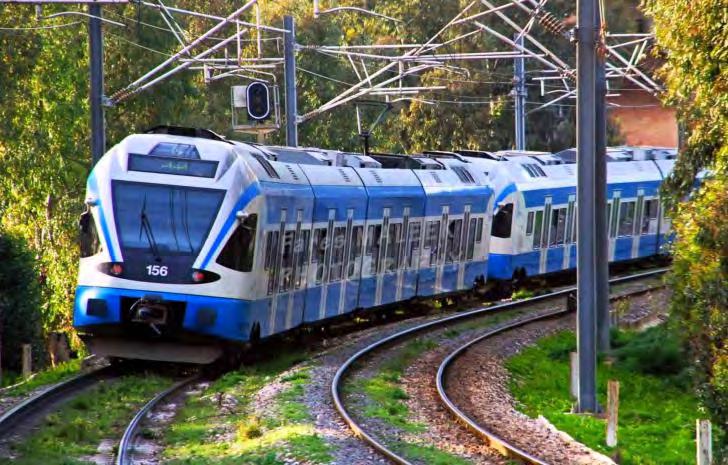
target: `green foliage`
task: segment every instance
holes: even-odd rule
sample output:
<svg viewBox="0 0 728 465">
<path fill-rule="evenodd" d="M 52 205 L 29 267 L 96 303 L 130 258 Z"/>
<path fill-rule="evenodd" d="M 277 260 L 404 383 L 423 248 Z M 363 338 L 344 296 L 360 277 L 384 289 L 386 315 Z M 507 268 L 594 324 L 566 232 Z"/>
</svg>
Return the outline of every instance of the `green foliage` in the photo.
<svg viewBox="0 0 728 465">
<path fill-rule="evenodd" d="M 80 369 L 81 359 L 75 359 L 68 362 L 62 363 L 57 365 L 35 373 L 33 377 L 21 383 L 22 379 L 19 375 L 13 378 L 5 376 L 3 379 L 4 384 L 12 387 L 8 387 L 2 394 L 9 396 L 22 396 L 39 387 L 54 384 L 78 374 Z"/>
<path fill-rule="evenodd" d="M 301 400 L 305 387 L 311 380 L 307 369 L 299 368 L 280 380 L 289 385 L 273 398 L 265 417 L 258 416 L 258 412 L 250 412 L 250 404 L 257 392 L 276 377 L 307 355 L 299 352 L 295 354 L 286 352 L 273 360 L 225 374 L 206 389 L 201 396 L 192 396 L 177 415 L 177 420 L 165 434 L 165 463 L 177 465 L 185 464 L 204 465 L 229 465 L 242 463 L 260 465 L 278 465 L 284 463 L 280 453 L 285 452 L 287 456 L 308 463 L 326 463 L 331 461 L 330 446 L 316 433 L 306 406 Z M 233 407 L 226 407 L 225 415 L 221 415 L 217 399 L 223 398 L 234 399 Z"/>
<path fill-rule="evenodd" d="M 16 234 L 3 234 L 0 228 L 0 298 L 0 325 L 2 336 L 2 351 L 1 356 L 3 369 L 19 372 L 21 368 L 21 344 L 31 344 L 34 349 L 34 366 L 39 366 L 44 359 L 43 343 L 40 330 L 40 290 L 34 260 L 23 239 Z"/>
<path fill-rule="evenodd" d="M 674 333 L 663 326 L 658 326 L 634 335 L 622 332 L 616 341 L 622 345 L 614 349 L 614 354 L 617 358 L 621 366 L 628 370 L 658 376 L 672 376 L 681 374 L 688 366 L 688 362 L 685 351 Z"/>
<path fill-rule="evenodd" d="M 702 403 L 710 413 L 715 425 L 728 432 L 728 310 L 728 193 L 728 90 L 728 33 L 725 16 L 725 3 L 721 0 L 645 0 L 646 11 L 653 16 L 657 42 L 665 62 L 661 72 L 666 84 L 665 101 L 676 107 L 687 138 L 674 172 L 666 186 L 666 192 L 673 204 L 673 222 L 677 235 L 674 251 L 673 271 L 670 283 L 674 290 L 671 308 L 672 324 L 679 329 L 694 361 L 693 372 Z M 686 198 L 694 184 L 695 175 L 703 169 L 709 170 L 710 174 L 698 191 Z M 720 445 L 724 459 L 728 461 L 728 441 Z"/>
<path fill-rule="evenodd" d="M 88 392 L 81 394 L 57 411 L 49 414 L 43 421 L 42 427 L 23 442 L 13 446 L 13 454 L 18 456 L 11 459 L 0 459 L 0 464 L 29 465 L 45 464 L 58 465 L 87 463 L 82 457 L 95 454 L 100 442 L 104 439 L 120 437 L 126 425 L 138 408 L 169 383 L 161 378 L 151 375 L 145 376 L 128 376 L 118 380 L 105 381 Z"/>
<path fill-rule="evenodd" d="M 611 366 L 603 363 L 598 366 L 598 402 L 606 406 L 606 386 L 609 379 L 620 380 L 620 391 L 618 451 L 622 458 L 620 463 L 636 465 L 674 465 L 691 463 L 695 455 L 694 434 L 695 417 L 699 415 L 697 400 L 678 378 L 652 375 L 631 369 L 636 366 L 627 355 L 635 352 L 626 351 L 625 356 Z M 605 446 L 605 420 L 590 416 L 570 414 L 572 400 L 569 395 L 569 368 L 568 353 L 575 350 L 576 340 L 572 332 L 563 332 L 553 336 L 545 338 L 508 360 L 506 364 L 512 376 L 510 389 L 523 411 L 531 417 L 542 415 L 557 427 L 593 449 L 609 455 L 618 452 Z M 626 332 L 618 337 L 624 348 L 645 346 L 647 341 L 654 341 L 657 331 L 644 335 Z"/>
</svg>

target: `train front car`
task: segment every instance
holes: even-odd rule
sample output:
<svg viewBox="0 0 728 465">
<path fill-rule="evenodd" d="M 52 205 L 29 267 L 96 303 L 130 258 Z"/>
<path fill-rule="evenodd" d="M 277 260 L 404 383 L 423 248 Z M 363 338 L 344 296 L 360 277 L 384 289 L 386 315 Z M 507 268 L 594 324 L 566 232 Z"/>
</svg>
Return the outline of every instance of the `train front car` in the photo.
<svg viewBox="0 0 728 465">
<path fill-rule="evenodd" d="M 131 135 L 110 150 L 95 166 L 87 182 L 86 212 L 80 218 L 82 253 L 74 310 L 74 325 L 93 353 L 110 357 L 207 363 L 221 356 L 221 340 L 246 341 L 251 333 L 245 310 L 245 291 L 255 286 L 251 271 L 254 262 L 259 184 L 234 145 L 208 131 L 161 127 L 146 134 Z"/>
</svg>

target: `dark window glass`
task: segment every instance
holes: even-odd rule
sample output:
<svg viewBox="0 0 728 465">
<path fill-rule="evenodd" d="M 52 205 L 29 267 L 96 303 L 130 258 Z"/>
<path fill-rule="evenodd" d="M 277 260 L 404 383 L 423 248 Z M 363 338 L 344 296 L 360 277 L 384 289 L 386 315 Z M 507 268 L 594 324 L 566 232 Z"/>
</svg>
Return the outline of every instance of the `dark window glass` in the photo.
<svg viewBox="0 0 728 465">
<path fill-rule="evenodd" d="M 439 245 L 440 220 L 428 222 L 428 236 L 426 245 L 430 250 L 430 266 L 436 265 L 437 260 Z"/>
<path fill-rule="evenodd" d="M 466 256 L 466 260 L 472 260 L 474 257 L 474 253 L 476 237 L 477 225 L 479 219 L 471 218 L 470 221 L 468 235 L 468 240 Z"/>
<path fill-rule="evenodd" d="M 535 249 L 539 249 L 541 244 L 542 227 L 543 219 L 543 211 L 536 211 L 535 216 L 534 224 L 533 247 Z"/>
<path fill-rule="evenodd" d="M 295 240 L 295 231 L 286 231 L 283 236 L 280 273 L 281 278 L 280 281 L 280 291 L 287 291 L 291 289 L 294 283 L 293 268 Z"/>
<path fill-rule="evenodd" d="M 551 223 L 550 240 L 549 246 L 555 246 L 563 244 L 565 235 L 566 223 L 566 208 L 559 208 L 552 211 Z"/>
<path fill-rule="evenodd" d="M 615 198 L 614 200 L 612 213 L 611 216 L 610 237 L 616 237 L 617 233 L 618 219 L 618 214 L 620 203 L 620 198 Z"/>
<path fill-rule="evenodd" d="M 123 250 L 149 251 L 162 256 L 196 256 L 202 247 L 217 214 L 225 192 L 217 190 L 113 181 L 112 185 L 116 225 Z"/>
<path fill-rule="evenodd" d="M 623 202 L 620 210 L 619 217 L 619 236 L 631 236 L 633 233 L 634 220 L 635 212 L 635 202 Z"/>
<path fill-rule="evenodd" d="M 509 203 L 501 208 L 495 216 L 493 221 L 492 232 L 493 236 L 501 238 L 510 238 L 511 234 L 511 228 L 513 212 L 513 204 Z"/>
<path fill-rule="evenodd" d="M 402 224 L 400 223 L 393 223 L 389 225 L 389 228 L 387 240 L 388 241 L 385 265 L 386 271 L 395 271 L 398 267 L 398 262 L 400 239 Z"/>
<path fill-rule="evenodd" d="M 340 226 L 342 227 L 335 227 L 334 232 L 332 248 L 332 253 L 331 268 L 329 276 L 329 282 L 337 281 L 342 278 L 342 271 L 344 255 L 346 243 L 346 227 Z"/>
<path fill-rule="evenodd" d="M 311 261 L 316 266 L 315 283 L 321 283 L 323 279 L 325 268 L 325 260 L 327 244 L 327 228 L 318 228 L 314 230 Z"/>
<path fill-rule="evenodd" d="M 363 236 L 363 226 L 354 226 L 352 230 L 352 235 L 348 266 L 348 270 L 347 275 L 349 279 L 356 277 L 358 271 L 357 260 L 362 256 Z"/>
<path fill-rule="evenodd" d="M 80 254 L 82 258 L 88 257 L 99 253 L 101 250 L 100 242 L 93 216 L 88 210 L 79 217 L 79 230 Z"/>
<path fill-rule="evenodd" d="M 451 220 L 448 227 L 447 248 L 447 252 L 446 263 L 450 263 L 459 261 L 460 246 L 462 230 L 462 219 L 458 219 L 456 220 Z"/>
<path fill-rule="evenodd" d="M 658 204 L 657 200 L 646 200 L 644 204 L 644 213 L 642 217 L 641 232 L 644 235 L 649 233 L 650 220 L 656 220 L 658 213 L 657 208 Z"/>
<path fill-rule="evenodd" d="M 371 261 L 370 274 L 377 274 L 379 261 L 379 254 L 381 238 L 381 233 L 382 225 L 371 225 L 368 227 L 367 240 L 367 255 L 371 257 Z"/>
<path fill-rule="evenodd" d="M 268 286 L 267 293 L 272 294 L 276 288 L 279 264 L 278 262 L 279 256 L 279 231 L 275 231 L 267 233 L 266 244 L 266 253 L 265 268 L 268 272 Z"/>
<path fill-rule="evenodd" d="M 483 231 L 483 226 L 484 222 L 483 218 L 478 218 L 477 228 L 476 233 L 476 243 L 480 243 L 482 241 Z"/>
<path fill-rule="evenodd" d="M 410 225 L 409 238 L 409 250 L 407 256 L 407 264 L 408 268 L 413 269 L 418 268 L 421 230 L 421 225 L 418 221 Z"/>
<path fill-rule="evenodd" d="M 296 274 L 294 278 L 295 282 L 295 287 L 299 289 L 305 286 L 305 271 L 308 260 L 308 253 L 310 230 L 301 230 L 300 232 L 294 248 Z"/>
<path fill-rule="evenodd" d="M 526 235 L 531 235 L 533 232 L 534 212 L 532 211 L 528 212 L 527 219 L 526 231 Z"/>
<path fill-rule="evenodd" d="M 257 214 L 251 214 L 238 226 L 228 241 L 216 260 L 218 264 L 237 271 L 248 272 L 252 270 L 254 256 L 257 222 Z"/>
</svg>

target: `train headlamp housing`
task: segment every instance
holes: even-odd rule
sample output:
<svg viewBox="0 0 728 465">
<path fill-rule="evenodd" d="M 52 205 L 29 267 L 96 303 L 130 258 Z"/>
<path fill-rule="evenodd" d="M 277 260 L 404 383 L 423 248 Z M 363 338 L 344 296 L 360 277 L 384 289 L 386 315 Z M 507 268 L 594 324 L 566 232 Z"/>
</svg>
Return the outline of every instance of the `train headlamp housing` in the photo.
<svg viewBox="0 0 728 465">
<path fill-rule="evenodd" d="M 202 284 L 217 281 L 220 277 L 215 273 L 210 272 L 205 270 L 193 270 L 191 274 L 191 279 L 193 283 L 198 284 Z"/>
</svg>

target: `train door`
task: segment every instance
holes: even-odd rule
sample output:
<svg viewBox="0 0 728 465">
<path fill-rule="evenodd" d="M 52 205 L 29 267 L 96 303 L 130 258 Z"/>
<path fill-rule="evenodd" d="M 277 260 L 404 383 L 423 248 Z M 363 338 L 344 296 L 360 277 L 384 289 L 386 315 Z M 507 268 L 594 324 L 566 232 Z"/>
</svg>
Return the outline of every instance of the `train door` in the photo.
<svg viewBox="0 0 728 465">
<path fill-rule="evenodd" d="M 326 316 L 328 292 L 328 285 L 331 267 L 334 237 L 334 233 L 335 209 L 329 209 L 327 228 L 319 230 L 323 234 L 323 238 L 319 240 L 318 247 L 322 248 L 323 254 L 323 259 L 319 264 L 320 270 L 321 298 L 319 302 L 319 319 L 324 320 Z"/>
<path fill-rule="evenodd" d="M 337 314 L 342 314 L 346 307 L 347 287 L 349 283 L 349 275 L 348 275 L 350 255 L 351 255 L 353 225 L 354 209 L 347 209 L 347 221 L 344 233 L 344 240 L 343 244 L 334 244 L 337 251 L 335 259 L 336 265 L 339 269 L 338 273 L 341 283 L 340 288 L 338 308 Z"/>
<path fill-rule="evenodd" d="M 378 305 L 382 304 L 383 298 L 384 276 L 386 267 L 387 247 L 387 240 L 391 210 L 390 208 L 386 207 L 383 210 L 383 217 L 382 221 L 381 232 L 378 239 L 379 243 L 378 248 L 377 266 L 375 271 L 376 276 L 375 304 Z"/>
<path fill-rule="evenodd" d="M 615 260 L 616 246 L 616 241 L 618 228 L 618 224 L 621 195 L 621 191 L 614 191 L 611 212 L 611 220 L 608 225 L 609 229 L 608 236 L 608 257 L 610 262 Z"/>
<path fill-rule="evenodd" d="M 473 230 L 471 233 L 470 223 L 471 213 L 471 205 L 468 204 L 464 206 L 464 213 L 461 228 L 459 248 L 457 252 L 456 260 L 459 262 L 457 280 L 457 289 L 460 290 L 465 288 L 465 275 L 467 256 L 467 249 L 471 239 L 471 234 L 475 234 Z"/>
<path fill-rule="evenodd" d="M 396 257 L 397 264 L 396 269 L 396 285 L 395 300 L 397 301 L 402 300 L 402 293 L 404 288 L 404 284 L 405 270 L 404 272 L 405 257 L 407 249 L 407 241 L 409 233 L 410 223 L 410 215 L 411 211 L 410 207 L 404 207 L 403 214 L 403 220 L 401 226 L 397 248 Z"/>
<path fill-rule="evenodd" d="M 630 258 L 637 258 L 639 255 L 639 249 L 641 237 L 640 233 L 640 229 L 644 208 L 644 189 L 638 189 L 637 194 L 637 201 L 635 217 L 633 228 L 632 242 L 631 253 Z"/>
<path fill-rule="evenodd" d="M 566 230 L 564 238 L 564 253 L 562 265 L 563 270 L 571 268 L 572 258 L 572 251 L 574 251 L 574 245 L 572 238 L 576 215 L 575 212 L 575 203 L 576 197 L 574 193 L 568 196 L 568 203 L 566 215 Z"/>
<path fill-rule="evenodd" d="M 437 255 L 435 263 L 436 268 L 435 281 L 435 293 L 439 293 L 443 292 L 443 280 L 444 266 L 447 242 L 448 229 L 449 225 L 448 221 L 449 213 L 449 206 L 442 206 L 442 214 L 440 224 L 440 230 L 438 231 L 437 248 Z"/>
<path fill-rule="evenodd" d="M 279 294 L 279 285 L 281 281 L 281 269 L 283 265 L 283 260 L 284 238 L 286 225 L 287 209 L 281 209 L 279 230 L 268 233 L 269 239 L 267 245 L 267 258 L 268 272 L 267 293 L 269 297 L 268 332 L 265 334 L 271 334 L 281 329 L 276 326 L 279 302 L 278 296 Z"/>
<path fill-rule="evenodd" d="M 549 237 L 551 229 L 552 201 L 552 196 L 546 196 L 545 201 L 544 214 L 542 232 L 542 237 L 540 249 L 539 264 L 539 274 L 543 274 L 547 272 L 548 254 L 550 241 Z"/>
</svg>

